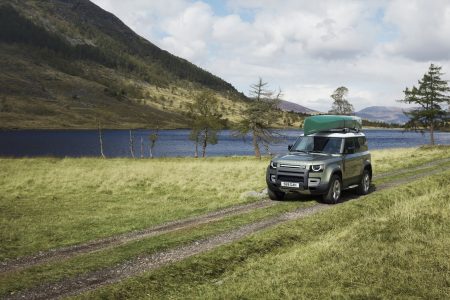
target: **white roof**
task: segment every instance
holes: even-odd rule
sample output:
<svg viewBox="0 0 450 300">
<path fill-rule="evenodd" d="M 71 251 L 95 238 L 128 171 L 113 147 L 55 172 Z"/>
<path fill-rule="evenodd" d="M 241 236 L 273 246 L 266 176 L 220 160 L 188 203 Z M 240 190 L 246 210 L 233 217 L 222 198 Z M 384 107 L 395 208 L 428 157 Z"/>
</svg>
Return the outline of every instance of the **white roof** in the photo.
<svg viewBox="0 0 450 300">
<path fill-rule="evenodd" d="M 318 132 L 320 133 L 316 133 L 308 135 L 309 136 L 314 136 L 333 137 L 345 138 L 352 137 L 364 137 L 365 135 L 364 133 L 360 132 Z M 304 136 L 304 134 L 301 134 L 301 136 Z"/>
</svg>

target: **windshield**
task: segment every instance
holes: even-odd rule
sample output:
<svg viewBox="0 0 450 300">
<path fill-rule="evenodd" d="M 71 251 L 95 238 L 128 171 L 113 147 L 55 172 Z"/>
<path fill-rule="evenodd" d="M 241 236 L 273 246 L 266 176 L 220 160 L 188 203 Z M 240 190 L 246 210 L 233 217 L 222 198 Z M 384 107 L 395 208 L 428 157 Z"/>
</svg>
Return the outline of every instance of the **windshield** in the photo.
<svg viewBox="0 0 450 300">
<path fill-rule="evenodd" d="M 309 152 L 313 152 L 335 154 L 339 154 L 341 148 L 342 138 L 327 137 L 319 136 L 305 136 L 299 138 L 294 145 L 290 151 Z"/>
</svg>

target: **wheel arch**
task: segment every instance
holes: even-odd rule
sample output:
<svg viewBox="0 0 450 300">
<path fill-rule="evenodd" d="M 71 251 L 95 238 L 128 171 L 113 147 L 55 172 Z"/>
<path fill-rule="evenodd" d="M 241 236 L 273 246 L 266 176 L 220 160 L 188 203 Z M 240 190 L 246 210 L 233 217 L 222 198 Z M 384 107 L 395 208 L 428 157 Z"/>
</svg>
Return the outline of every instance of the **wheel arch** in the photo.
<svg viewBox="0 0 450 300">
<path fill-rule="evenodd" d="M 372 178 L 373 174 L 372 176 L 373 172 L 372 174 L 372 166 L 370 162 L 366 162 L 364 166 L 364 170 L 368 170 L 369 172 L 370 178 Z"/>
<path fill-rule="evenodd" d="M 338 168 L 338 169 L 333 170 L 331 173 L 330 179 L 333 175 L 338 175 L 341 179 L 342 181 L 343 177 L 342 170 Z"/>
</svg>

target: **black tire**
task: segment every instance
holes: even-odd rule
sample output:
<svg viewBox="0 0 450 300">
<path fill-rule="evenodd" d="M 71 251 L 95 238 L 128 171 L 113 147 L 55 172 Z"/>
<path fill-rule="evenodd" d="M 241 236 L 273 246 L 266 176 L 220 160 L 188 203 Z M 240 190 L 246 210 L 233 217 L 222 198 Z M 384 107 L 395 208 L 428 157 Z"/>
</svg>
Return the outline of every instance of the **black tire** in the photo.
<svg viewBox="0 0 450 300">
<path fill-rule="evenodd" d="M 360 195 L 364 195 L 368 194 L 370 190 L 371 178 L 369 170 L 365 169 L 363 172 L 359 185 L 357 189 L 357 193 Z"/>
<path fill-rule="evenodd" d="M 329 185 L 327 193 L 323 196 L 323 202 L 330 204 L 336 204 L 339 202 L 342 191 L 342 181 L 339 175 L 333 175 L 330 179 Z"/>
<path fill-rule="evenodd" d="M 280 191 L 272 191 L 269 187 L 268 190 L 268 194 L 270 199 L 276 201 L 282 201 L 284 199 L 285 195 L 285 193 Z"/>
</svg>

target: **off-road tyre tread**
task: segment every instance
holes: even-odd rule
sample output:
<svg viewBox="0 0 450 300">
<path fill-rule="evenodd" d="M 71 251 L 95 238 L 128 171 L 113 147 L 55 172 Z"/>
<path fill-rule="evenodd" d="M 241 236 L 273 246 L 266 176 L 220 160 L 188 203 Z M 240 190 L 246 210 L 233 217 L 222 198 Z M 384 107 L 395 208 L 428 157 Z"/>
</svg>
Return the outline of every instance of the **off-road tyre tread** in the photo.
<svg viewBox="0 0 450 300">
<path fill-rule="evenodd" d="M 332 188 L 336 179 L 337 179 L 340 181 L 341 187 L 341 195 L 342 193 L 342 180 L 340 176 L 335 174 L 336 175 L 332 175 L 330 179 L 328 188 L 327 193 L 322 196 L 322 201 L 327 204 L 336 204 L 338 203 L 340 198 L 336 201 L 334 200 L 332 195 L 333 193 Z"/>
</svg>

